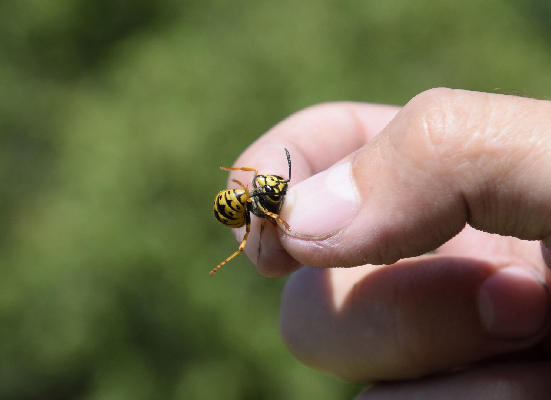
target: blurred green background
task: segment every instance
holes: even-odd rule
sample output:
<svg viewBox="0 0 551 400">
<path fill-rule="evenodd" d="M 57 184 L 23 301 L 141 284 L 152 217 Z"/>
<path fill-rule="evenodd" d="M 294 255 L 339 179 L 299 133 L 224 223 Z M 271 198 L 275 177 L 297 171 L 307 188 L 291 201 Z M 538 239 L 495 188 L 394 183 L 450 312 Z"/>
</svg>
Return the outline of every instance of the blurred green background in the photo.
<svg viewBox="0 0 551 400">
<path fill-rule="evenodd" d="M 301 108 L 324 101 L 349 100 L 403 104 L 422 90 L 440 86 L 486 91 L 519 91 L 546 98 L 551 94 L 551 3 L 546 0 L 359 1 L 349 0 L 294 1 L 148 0 L 2 0 L 0 9 L 0 399 L 350 399 L 361 389 L 302 366 L 286 351 L 278 336 L 278 300 L 284 280 L 261 279 L 242 254 L 210 279 L 208 272 L 238 247 L 229 232 L 212 217 L 212 203 L 217 192 L 225 187 L 227 176 L 218 167 L 230 166 L 243 149 L 277 122 Z"/>
</svg>

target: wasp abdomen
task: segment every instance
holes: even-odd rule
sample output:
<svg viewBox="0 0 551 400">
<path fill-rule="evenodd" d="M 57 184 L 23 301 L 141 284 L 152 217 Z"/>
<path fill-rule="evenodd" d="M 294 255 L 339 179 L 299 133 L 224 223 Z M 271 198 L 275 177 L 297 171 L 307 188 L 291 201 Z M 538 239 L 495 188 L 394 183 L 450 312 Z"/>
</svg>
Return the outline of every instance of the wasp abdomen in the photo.
<svg viewBox="0 0 551 400">
<path fill-rule="evenodd" d="M 225 190 L 220 192 L 217 196 L 214 203 L 214 214 L 217 220 L 222 223 L 222 224 L 231 228 L 237 228 L 243 226 L 245 223 L 245 213 L 248 196 L 245 190 L 239 189 L 233 189 L 231 190 Z"/>
</svg>

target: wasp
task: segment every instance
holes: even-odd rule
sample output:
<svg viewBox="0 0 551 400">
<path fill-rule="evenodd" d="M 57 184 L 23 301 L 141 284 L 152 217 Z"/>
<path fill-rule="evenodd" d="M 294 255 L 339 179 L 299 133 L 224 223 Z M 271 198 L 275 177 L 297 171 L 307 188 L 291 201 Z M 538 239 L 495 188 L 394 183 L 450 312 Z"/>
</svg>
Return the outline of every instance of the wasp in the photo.
<svg viewBox="0 0 551 400">
<path fill-rule="evenodd" d="M 257 169 L 245 167 L 229 168 L 221 167 L 221 170 L 228 171 L 236 170 L 254 172 L 252 183 L 252 189 L 248 189 L 240 181 L 233 179 L 241 188 L 220 191 L 214 200 L 214 215 L 219 222 L 228 227 L 235 228 L 246 226 L 246 231 L 238 250 L 226 259 L 210 272 L 211 276 L 221 267 L 244 250 L 247 239 L 250 232 L 251 212 L 258 217 L 270 220 L 276 227 L 278 221 L 290 231 L 289 225 L 279 216 L 291 177 L 291 161 L 289 153 L 285 148 L 289 170 L 288 179 L 275 175 L 259 175 Z"/>
</svg>

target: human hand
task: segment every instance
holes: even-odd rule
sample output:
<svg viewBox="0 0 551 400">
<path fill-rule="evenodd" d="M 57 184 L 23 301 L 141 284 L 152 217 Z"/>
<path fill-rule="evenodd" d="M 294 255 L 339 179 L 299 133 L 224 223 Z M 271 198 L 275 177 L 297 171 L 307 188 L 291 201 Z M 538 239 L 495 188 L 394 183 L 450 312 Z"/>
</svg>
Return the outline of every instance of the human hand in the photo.
<svg viewBox="0 0 551 400">
<path fill-rule="evenodd" d="M 290 351 L 305 364 L 352 382 L 385 381 L 360 395 L 360 399 L 432 398 L 483 398 L 548 399 L 551 393 L 549 350 L 549 272 L 551 240 L 551 102 L 484 93 L 435 89 L 415 97 L 403 108 L 368 104 L 340 103 L 317 106 L 295 114 L 269 131 L 242 154 L 235 166 L 253 166 L 263 173 L 286 175 L 286 159 L 278 153 L 286 146 L 293 162 L 292 180 L 281 216 L 291 226 L 291 234 L 266 225 L 259 254 L 258 235 L 251 234 L 245 250 L 263 276 L 283 276 L 307 264 L 290 277 L 282 296 L 281 333 Z M 253 221 L 253 233 L 260 222 Z"/>
</svg>

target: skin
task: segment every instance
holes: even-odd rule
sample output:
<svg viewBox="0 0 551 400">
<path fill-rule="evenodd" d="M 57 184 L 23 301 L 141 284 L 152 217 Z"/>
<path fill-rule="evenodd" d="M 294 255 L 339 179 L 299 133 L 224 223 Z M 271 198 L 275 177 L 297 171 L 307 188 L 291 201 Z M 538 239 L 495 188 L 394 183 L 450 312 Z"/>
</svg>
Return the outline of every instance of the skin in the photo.
<svg viewBox="0 0 551 400">
<path fill-rule="evenodd" d="M 361 399 L 429 399 L 452 398 L 547 399 L 551 394 L 549 350 L 550 342 L 549 266 L 551 241 L 551 102 L 517 97 L 447 89 L 432 89 L 417 96 L 402 108 L 383 105 L 352 103 L 323 104 L 298 112 L 271 129 L 248 148 L 238 159 L 234 166 L 253 166 L 263 173 L 287 175 L 283 147 L 289 150 L 293 165 L 292 179 L 281 217 L 291 225 L 291 232 L 265 225 L 259 254 L 260 221 L 255 217 L 245 251 L 262 275 L 273 278 L 291 274 L 282 295 L 280 326 L 282 337 L 289 350 L 303 363 L 349 382 L 376 383 L 357 398 Z M 245 179 L 237 171 L 229 179 Z M 244 231 L 234 230 L 239 241 Z"/>
</svg>

